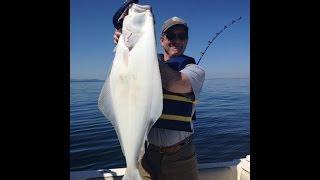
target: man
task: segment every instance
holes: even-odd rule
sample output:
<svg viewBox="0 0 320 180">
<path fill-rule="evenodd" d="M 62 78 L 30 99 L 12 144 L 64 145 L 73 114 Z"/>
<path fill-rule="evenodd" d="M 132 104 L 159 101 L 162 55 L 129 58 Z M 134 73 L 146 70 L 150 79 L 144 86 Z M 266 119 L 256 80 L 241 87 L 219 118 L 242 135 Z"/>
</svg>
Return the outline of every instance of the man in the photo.
<svg viewBox="0 0 320 180">
<path fill-rule="evenodd" d="M 198 179 L 198 172 L 197 159 L 195 154 L 195 150 L 191 137 L 194 131 L 192 122 L 195 118 L 195 103 L 199 96 L 200 91 L 202 87 L 205 76 L 205 71 L 195 63 L 194 59 L 183 54 L 186 48 L 188 41 L 188 26 L 185 21 L 177 17 L 173 17 L 164 22 L 160 39 L 164 52 L 163 54 L 159 54 L 159 64 L 162 82 L 163 92 L 163 111 L 161 116 L 153 126 L 148 135 L 148 142 L 146 142 L 146 148 L 139 171 L 144 179 L 163 180 L 169 179 L 180 180 L 194 180 Z M 121 33 L 116 31 L 114 35 L 114 40 L 116 44 Z"/>
</svg>

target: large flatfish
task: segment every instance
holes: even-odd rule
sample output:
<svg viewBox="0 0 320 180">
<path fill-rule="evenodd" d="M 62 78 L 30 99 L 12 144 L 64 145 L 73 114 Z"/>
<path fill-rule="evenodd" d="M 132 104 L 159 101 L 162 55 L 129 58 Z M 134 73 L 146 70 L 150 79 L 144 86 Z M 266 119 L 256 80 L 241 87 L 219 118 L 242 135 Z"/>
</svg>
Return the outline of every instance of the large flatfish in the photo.
<svg viewBox="0 0 320 180">
<path fill-rule="evenodd" d="M 161 80 L 157 56 L 153 16 L 151 10 L 151 6 L 145 5 L 132 4 L 128 12 L 123 21 L 122 34 L 115 49 L 115 55 L 110 72 L 101 91 L 98 102 L 99 108 L 106 118 L 111 121 L 114 127 L 121 145 L 122 151 L 125 157 L 127 168 L 123 179 L 131 179 L 129 180 L 141 179 L 138 169 L 138 164 L 144 152 L 144 143 L 149 132 L 152 126 L 160 116 L 162 112 L 162 89 Z"/>
</svg>

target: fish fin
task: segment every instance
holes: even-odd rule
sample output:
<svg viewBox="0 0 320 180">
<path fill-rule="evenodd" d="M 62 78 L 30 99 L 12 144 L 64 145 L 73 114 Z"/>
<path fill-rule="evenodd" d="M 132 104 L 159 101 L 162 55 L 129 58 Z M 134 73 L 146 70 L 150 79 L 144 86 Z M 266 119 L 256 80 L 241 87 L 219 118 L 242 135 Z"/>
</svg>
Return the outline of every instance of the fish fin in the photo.
<svg viewBox="0 0 320 180">
<path fill-rule="evenodd" d="M 152 101 L 150 115 L 151 118 L 153 123 L 155 123 L 161 115 L 162 114 L 163 106 L 163 96 L 161 80 L 160 72 L 159 68 L 158 61 L 155 61 L 156 65 L 153 67 L 155 67 L 153 75 L 153 81 Z"/>
<path fill-rule="evenodd" d="M 116 45 L 113 50 L 114 54 L 116 52 L 118 45 Z"/>
</svg>

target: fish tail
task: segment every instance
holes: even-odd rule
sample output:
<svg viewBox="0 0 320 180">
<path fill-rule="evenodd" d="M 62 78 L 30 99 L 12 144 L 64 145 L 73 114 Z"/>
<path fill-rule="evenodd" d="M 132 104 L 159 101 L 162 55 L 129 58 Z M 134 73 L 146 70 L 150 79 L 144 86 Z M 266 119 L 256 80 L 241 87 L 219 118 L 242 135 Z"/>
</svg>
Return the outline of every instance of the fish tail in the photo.
<svg viewBox="0 0 320 180">
<path fill-rule="evenodd" d="M 140 174 L 138 169 L 134 168 L 127 168 L 123 177 L 122 180 L 142 180 L 142 178 Z"/>
</svg>

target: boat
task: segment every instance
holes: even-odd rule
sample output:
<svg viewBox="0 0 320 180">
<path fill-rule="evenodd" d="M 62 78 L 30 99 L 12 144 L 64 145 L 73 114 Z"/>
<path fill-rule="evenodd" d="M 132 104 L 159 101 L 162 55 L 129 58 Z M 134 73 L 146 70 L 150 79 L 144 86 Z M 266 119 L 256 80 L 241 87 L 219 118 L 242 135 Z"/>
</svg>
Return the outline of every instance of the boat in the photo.
<svg viewBox="0 0 320 180">
<path fill-rule="evenodd" d="M 237 159 L 230 161 L 225 162 L 209 163 L 205 163 L 199 164 L 199 180 L 250 180 L 250 155 L 248 155 L 244 158 Z M 126 168 L 116 168 L 112 169 L 101 169 L 97 170 L 79 171 L 70 171 L 70 180 L 121 180 L 125 172 Z"/>
</svg>

